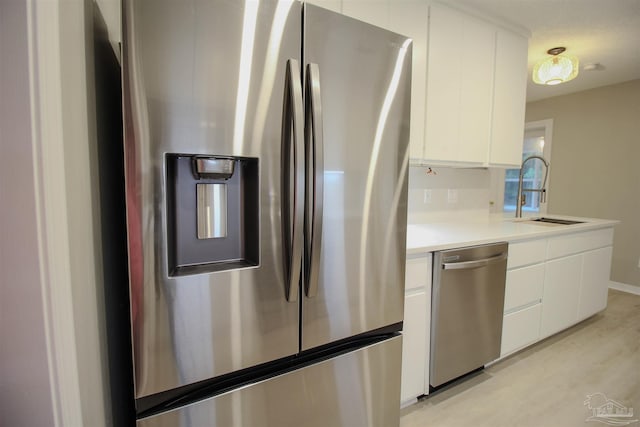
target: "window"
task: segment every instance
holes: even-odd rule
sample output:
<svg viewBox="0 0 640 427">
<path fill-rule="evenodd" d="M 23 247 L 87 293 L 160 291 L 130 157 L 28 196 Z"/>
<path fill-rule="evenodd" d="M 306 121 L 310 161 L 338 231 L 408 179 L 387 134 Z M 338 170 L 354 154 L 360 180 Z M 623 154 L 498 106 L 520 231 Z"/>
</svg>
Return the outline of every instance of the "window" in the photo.
<svg viewBox="0 0 640 427">
<path fill-rule="evenodd" d="M 525 130 L 522 160 L 532 155 L 538 155 L 543 157 L 550 163 L 552 123 L 552 120 L 542 120 L 544 121 L 532 122 L 525 124 Z M 516 202 L 520 169 L 509 169 L 505 171 L 503 210 L 505 212 L 514 212 L 516 208 Z M 545 171 L 543 163 L 538 160 L 533 160 L 526 163 L 523 178 L 523 188 L 541 188 L 544 179 Z M 540 203 L 540 193 L 525 192 L 526 201 L 523 207 L 523 213 L 529 212 L 538 213 L 546 213 L 546 203 Z M 549 182 L 549 178 L 547 178 L 546 188 L 548 197 Z"/>
</svg>

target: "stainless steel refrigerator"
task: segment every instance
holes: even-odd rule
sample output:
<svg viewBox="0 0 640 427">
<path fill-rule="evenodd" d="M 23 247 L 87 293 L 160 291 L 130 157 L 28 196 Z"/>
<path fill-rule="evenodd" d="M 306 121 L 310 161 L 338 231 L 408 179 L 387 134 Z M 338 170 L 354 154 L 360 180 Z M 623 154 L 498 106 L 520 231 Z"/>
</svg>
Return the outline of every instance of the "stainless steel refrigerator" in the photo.
<svg viewBox="0 0 640 427">
<path fill-rule="evenodd" d="M 223 0 L 125 0 L 123 6 L 123 73 L 126 193 L 132 334 L 137 420 L 139 426 L 390 426 L 398 424 L 404 287 L 411 54 L 410 39 L 317 7 L 293 1 Z"/>
</svg>

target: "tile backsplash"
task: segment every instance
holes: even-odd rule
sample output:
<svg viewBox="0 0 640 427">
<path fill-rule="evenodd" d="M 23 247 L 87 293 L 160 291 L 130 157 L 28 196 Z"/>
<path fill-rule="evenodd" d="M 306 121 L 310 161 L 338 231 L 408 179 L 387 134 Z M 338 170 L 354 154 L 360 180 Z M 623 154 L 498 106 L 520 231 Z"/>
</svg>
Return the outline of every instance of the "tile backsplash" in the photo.
<svg viewBox="0 0 640 427">
<path fill-rule="evenodd" d="M 480 216 L 486 217 L 490 212 L 490 171 L 485 168 L 475 168 L 471 169 L 436 167 L 431 168 L 419 166 L 411 166 L 409 173 L 408 212 L 408 220 L 409 224 L 441 221 L 454 219 L 459 217 Z"/>
</svg>

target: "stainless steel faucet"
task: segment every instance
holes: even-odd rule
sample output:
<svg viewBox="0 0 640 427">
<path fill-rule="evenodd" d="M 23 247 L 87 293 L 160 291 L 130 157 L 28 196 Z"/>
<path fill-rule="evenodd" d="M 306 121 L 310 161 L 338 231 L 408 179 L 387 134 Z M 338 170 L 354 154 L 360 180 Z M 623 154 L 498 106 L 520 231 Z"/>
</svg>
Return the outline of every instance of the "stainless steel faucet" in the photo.
<svg viewBox="0 0 640 427">
<path fill-rule="evenodd" d="M 516 218 L 522 217 L 522 207 L 525 203 L 525 199 L 522 192 L 536 192 L 540 193 L 540 202 L 543 203 L 546 201 L 546 187 L 545 189 L 548 174 L 549 164 L 543 157 L 537 155 L 533 155 L 526 158 L 522 163 L 519 175 L 518 192 L 516 202 Z M 545 172 L 544 179 L 542 185 L 539 189 L 523 189 L 523 181 L 524 167 L 527 162 L 534 159 L 538 159 L 542 161 L 545 167 Z"/>
</svg>

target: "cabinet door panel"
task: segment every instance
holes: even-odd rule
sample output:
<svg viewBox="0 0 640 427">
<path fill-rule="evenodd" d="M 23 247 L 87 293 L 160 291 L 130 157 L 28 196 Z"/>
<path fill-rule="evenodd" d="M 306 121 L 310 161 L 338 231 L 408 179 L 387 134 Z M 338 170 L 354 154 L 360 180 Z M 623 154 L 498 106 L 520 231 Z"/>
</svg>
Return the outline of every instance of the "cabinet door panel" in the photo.
<svg viewBox="0 0 640 427">
<path fill-rule="evenodd" d="M 506 355 L 538 340 L 540 332 L 541 303 L 527 308 L 504 316 L 501 346 L 501 358 Z"/>
<path fill-rule="evenodd" d="M 583 254 L 584 260 L 582 271 L 582 279 L 579 302 L 578 313 L 578 319 L 581 320 L 590 316 L 606 308 L 612 251 L 612 247 L 606 247 Z"/>
<path fill-rule="evenodd" d="M 432 271 L 431 262 L 433 254 L 429 253 L 425 255 L 415 256 L 408 257 L 406 261 L 405 284 L 405 291 L 409 291 L 418 288 L 425 288 L 425 286 L 430 286 L 431 282 Z"/>
<path fill-rule="evenodd" d="M 462 57 L 459 53 L 462 49 L 463 42 L 462 33 L 458 30 L 460 26 L 460 14 L 450 9 L 436 5 L 431 5 L 429 13 L 428 64 L 425 129 L 425 158 L 432 160 L 456 160 L 458 151 L 457 143 L 458 139 L 459 121 L 458 109 L 460 100 L 460 82 L 462 78 Z"/>
<path fill-rule="evenodd" d="M 522 306 L 541 300 L 543 292 L 543 285 L 545 268 L 544 264 L 540 264 L 531 266 L 507 271 L 505 295 L 505 313 Z"/>
<path fill-rule="evenodd" d="M 462 50 L 453 53 L 462 57 L 462 78 L 460 82 L 458 160 L 466 162 L 486 162 L 488 154 L 491 128 L 491 116 L 493 93 L 495 45 L 495 29 L 486 23 L 465 16 L 459 27 L 453 29 L 462 33 Z"/>
<path fill-rule="evenodd" d="M 428 308 L 427 295 L 425 290 L 405 297 L 405 305 L 403 329 L 402 369 L 401 388 L 401 403 L 407 403 L 425 393 L 425 370 L 428 363 L 427 335 L 429 330 L 427 311 L 428 313 Z"/>
<path fill-rule="evenodd" d="M 429 21 L 428 54 L 427 99 L 425 133 L 425 157 L 429 160 L 480 163 L 487 163 L 490 134 L 493 86 L 495 31 L 493 26 L 456 10 L 435 4 L 430 7 Z"/>
<path fill-rule="evenodd" d="M 498 30 L 496 41 L 495 76 L 492 122 L 492 132 L 490 148 L 490 163 L 498 165 L 511 165 L 519 168 L 522 160 L 522 151 L 524 132 L 526 93 L 528 40 L 523 36 L 502 30 Z"/>
<path fill-rule="evenodd" d="M 543 307 L 541 327 L 541 337 L 543 338 L 553 334 L 577 322 L 578 297 L 580 289 L 580 281 L 583 258 L 581 254 L 546 262 L 545 273 L 543 299 Z"/>
</svg>

